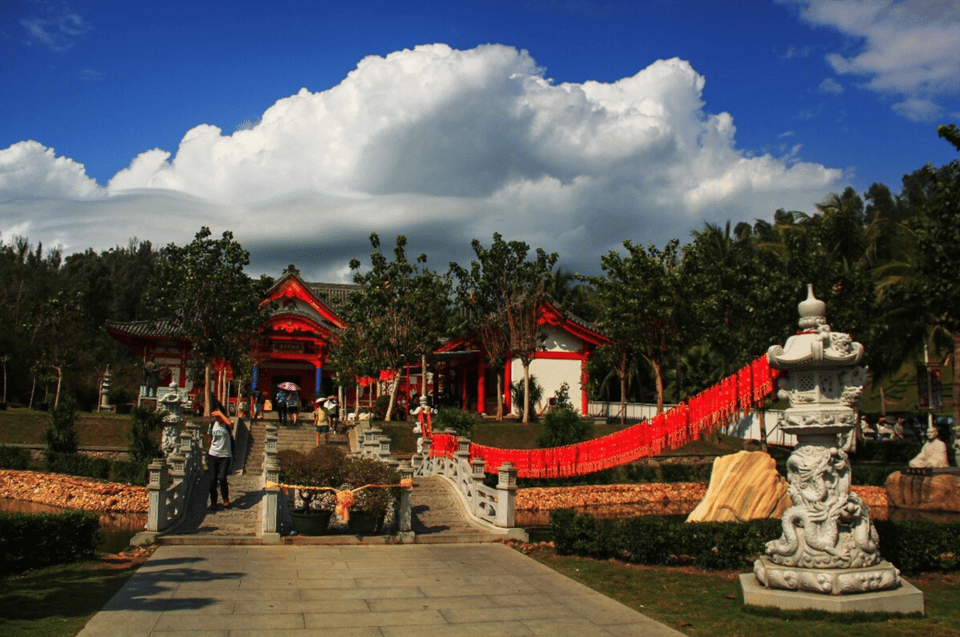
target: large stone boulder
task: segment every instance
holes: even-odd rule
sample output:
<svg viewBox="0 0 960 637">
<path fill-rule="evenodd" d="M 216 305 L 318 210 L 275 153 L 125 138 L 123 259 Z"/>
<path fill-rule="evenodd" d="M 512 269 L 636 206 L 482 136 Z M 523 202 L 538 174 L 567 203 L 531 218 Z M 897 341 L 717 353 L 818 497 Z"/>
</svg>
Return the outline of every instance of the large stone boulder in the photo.
<svg viewBox="0 0 960 637">
<path fill-rule="evenodd" d="M 765 518 L 780 518 L 791 503 L 787 493 L 788 482 L 777 472 L 775 459 L 763 452 L 742 451 L 735 454 L 720 457 L 715 460 L 708 489 L 704 498 L 687 518 L 687 522 L 738 521 Z"/>
<path fill-rule="evenodd" d="M 960 476 L 955 473 L 944 473 L 929 475 L 912 475 L 895 472 L 889 476 L 885 484 L 890 506 L 898 508 L 925 511 L 960 512 Z"/>
</svg>

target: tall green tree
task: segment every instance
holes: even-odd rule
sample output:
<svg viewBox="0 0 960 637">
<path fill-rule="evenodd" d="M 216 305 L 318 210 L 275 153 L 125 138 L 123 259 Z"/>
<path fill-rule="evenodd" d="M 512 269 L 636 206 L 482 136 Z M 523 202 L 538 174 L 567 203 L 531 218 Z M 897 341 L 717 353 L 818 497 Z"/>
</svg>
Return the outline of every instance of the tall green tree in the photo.
<svg viewBox="0 0 960 637">
<path fill-rule="evenodd" d="M 924 169 L 933 185 L 924 217 L 918 230 L 917 271 L 918 276 L 913 285 L 913 298 L 917 306 L 925 305 L 932 327 L 943 330 L 952 340 L 953 383 L 952 387 L 954 428 L 955 436 L 960 429 L 960 277 L 956 276 L 960 268 L 960 160 L 955 160 L 939 168 L 928 166 Z M 960 134 L 955 125 L 938 127 L 938 134 L 954 146 L 960 153 Z"/>
<path fill-rule="evenodd" d="M 204 368 L 204 413 L 209 416 L 211 403 L 211 363 L 216 359 L 236 363 L 252 349 L 270 307 L 261 305 L 260 301 L 269 281 L 251 279 L 243 270 L 249 263 L 249 253 L 233 237 L 232 231 L 224 231 L 220 239 L 213 239 L 209 227 L 202 227 L 192 242 L 182 247 L 171 243 L 161 250 L 152 282 L 153 300 L 158 311 L 173 317 L 192 344 L 191 354 Z"/>
<path fill-rule="evenodd" d="M 504 241 L 502 235 L 495 233 L 490 248 L 484 248 L 479 240 L 474 239 L 471 244 L 477 258 L 471 262 L 469 270 L 451 262 L 451 269 L 458 280 L 458 298 L 471 322 L 470 328 L 479 338 L 488 361 L 498 372 L 498 417 L 502 417 L 502 369 L 508 355 L 519 358 L 524 372 L 524 390 L 523 423 L 529 423 L 531 410 L 530 399 L 530 364 L 537 352 L 544 347 L 545 333 L 539 321 L 542 308 L 546 300 L 552 272 L 558 258 L 556 253 L 549 254 L 537 247 L 531 261 L 529 245 L 521 241 Z M 502 345 L 506 341 L 510 351 L 504 355 Z"/>
<path fill-rule="evenodd" d="M 664 410 L 664 364 L 679 334 L 679 316 L 684 310 L 681 283 L 681 260 L 678 240 L 672 240 L 662 250 L 650 244 L 645 248 L 626 240 L 623 245 L 627 255 L 612 251 L 601 258 L 601 266 L 605 273 L 605 277 L 597 277 L 590 279 L 602 303 L 603 313 L 598 323 L 604 333 L 614 340 L 627 356 L 629 343 L 646 359 L 653 369 L 656 389 L 658 414 Z"/>
<path fill-rule="evenodd" d="M 406 237 L 397 235 L 392 261 L 382 252 L 379 235 L 372 233 L 370 239 L 372 248 L 370 269 L 363 273 L 361 261 L 354 259 L 350 264 L 355 283 L 363 287 L 361 291 L 351 293 L 344 318 L 350 325 L 357 324 L 359 333 L 347 334 L 348 339 L 362 334 L 370 345 L 356 361 L 365 365 L 375 362 L 379 369 L 393 370 L 397 375 L 397 381 L 392 384 L 386 417 L 389 421 L 396 402 L 400 373 L 406 363 L 423 358 L 439 346 L 441 337 L 448 332 L 451 316 L 449 305 L 452 287 L 449 275 L 442 275 L 426 267 L 427 256 L 421 252 L 412 262 L 406 255 Z"/>
</svg>

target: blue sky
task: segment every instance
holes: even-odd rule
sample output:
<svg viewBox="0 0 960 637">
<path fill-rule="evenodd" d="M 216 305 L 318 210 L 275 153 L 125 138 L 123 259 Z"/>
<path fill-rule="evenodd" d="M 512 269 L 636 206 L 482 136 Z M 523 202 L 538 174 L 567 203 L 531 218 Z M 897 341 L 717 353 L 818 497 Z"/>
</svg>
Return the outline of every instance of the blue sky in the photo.
<svg viewBox="0 0 960 637">
<path fill-rule="evenodd" d="M 601 255 L 629 239 L 638 244 L 683 239 L 704 224 L 770 219 L 778 207 L 811 211 L 815 203 L 850 184 L 860 192 L 879 180 L 898 193 L 902 176 L 929 162 L 940 165 L 954 158 L 953 148 L 936 137 L 936 124 L 960 121 L 960 6 L 955 2 L 825 0 L 677 1 L 530 0 L 470 2 L 141 2 L 5 0 L 0 10 L 0 241 L 19 235 L 70 251 L 125 245 L 131 237 L 183 244 L 203 225 L 233 232 L 251 252 L 251 272 L 277 275 L 286 263 L 297 263 L 307 278 L 344 281 L 350 257 L 366 257 L 369 232 L 377 231 L 389 246 L 397 233 L 408 235 L 411 251 L 427 253 L 434 268 L 469 259 L 472 237 L 488 244 L 493 232 L 559 253 L 566 269 L 595 273 Z"/>
</svg>

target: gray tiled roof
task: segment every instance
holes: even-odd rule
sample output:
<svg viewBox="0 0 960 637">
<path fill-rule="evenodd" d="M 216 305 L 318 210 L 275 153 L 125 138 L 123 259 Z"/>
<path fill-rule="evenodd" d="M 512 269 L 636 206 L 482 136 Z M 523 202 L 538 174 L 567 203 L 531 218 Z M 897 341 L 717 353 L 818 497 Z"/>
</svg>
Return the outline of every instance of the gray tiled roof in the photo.
<svg viewBox="0 0 960 637">
<path fill-rule="evenodd" d="M 160 337 L 175 338 L 183 337 L 183 331 L 179 324 L 173 320 L 169 319 L 158 319 L 154 320 L 145 320 L 129 322 L 106 321 L 106 329 L 138 337 L 156 338 Z"/>
</svg>

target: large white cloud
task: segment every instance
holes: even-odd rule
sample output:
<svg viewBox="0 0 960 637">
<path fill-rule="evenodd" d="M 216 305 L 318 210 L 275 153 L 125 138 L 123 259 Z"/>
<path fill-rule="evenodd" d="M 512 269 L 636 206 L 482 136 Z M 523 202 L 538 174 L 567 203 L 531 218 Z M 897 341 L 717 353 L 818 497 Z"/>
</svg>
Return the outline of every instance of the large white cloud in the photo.
<svg viewBox="0 0 960 637">
<path fill-rule="evenodd" d="M 36 198 L 41 197 L 66 198 L 85 198 L 102 195 L 102 190 L 95 181 L 87 176 L 83 165 L 64 157 L 57 157 L 54 149 L 46 147 L 35 141 L 24 141 L 0 150 L 0 201 L 14 197 Z"/>
<path fill-rule="evenodd" d="M 175 153 L 155 148 L 136 157 L 102 189 L 86 177 L 81 166 L 31 141 L 0 152 L 0 195 L 12 199 L 48 197 L 88 202 L 62 224 L 71 234 L 70 243 L 102 247 L 124 244 L 129 236 L 182 243 L 202 224 L 231 229 L 252 250 L 254 260 L 270 266 L 322 253 L 323 264 L 313 277 L 341 271 L 372 229 L 386 237 L 396 232 L 422 238 L 426 245 L 410 246 L 430 254 L 435 267 L 444 267 L 445 260 L 470 258 L 469 239 L 488 241 L 494 232 L 560 253 L 568 268 L 596 269 L 601 253 L 618 247 L 626 237 L 644 243 L 684 237 L 704 221 L 768 219 L 777 207 L 809 209 L 837 184 L 841 171 L 768 155 L 752 156 L 737 148 L 732 115 L 707 113 L 701 95 L 706 80 L 682 59 L 660 60 L 634 75 L 612 83 L 554 84 L 525 51 L 493 44 L 461 52 L 438 44 L 366 58 L 337 86 L 317 94 L 304 89 L 273 104 L 256 124 L 228 135 L 206 123 L 187 131 Z M 18 226 L 15 213 L 0 213 L 0 231 Z M 20 214 L 36 214 L 36 207 L 19 207 Z"/>
<path fill-rule="evenodd" d="M 929 0 L 780 0 L 801 5 L 803 17 L 814 24 L 830 26 L 857 38 L 858 44 L 854 53 L 830 53 L 826 58 L 836 72 L 864 77 L 866 87 L 879 93 L 890 94 L 902 98 L 892 106 L 896 112 L 908 118 L 919 121 L 933 120 L 943 116 L 946 110 L 937 101 L 960 93 L 960 7 L 955 1 Z"/>
</svg>

